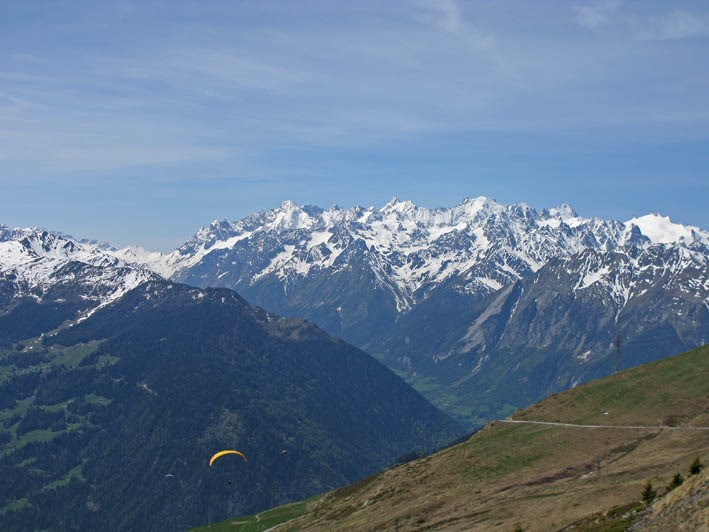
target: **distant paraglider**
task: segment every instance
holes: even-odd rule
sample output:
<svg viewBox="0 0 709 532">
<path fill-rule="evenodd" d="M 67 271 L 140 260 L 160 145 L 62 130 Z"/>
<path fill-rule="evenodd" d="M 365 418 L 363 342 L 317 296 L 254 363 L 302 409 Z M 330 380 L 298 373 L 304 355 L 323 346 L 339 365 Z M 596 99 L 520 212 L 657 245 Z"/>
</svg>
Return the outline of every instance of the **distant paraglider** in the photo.
<svg viewBox="0 0 709 532">
<path fill-rule="evenodd" d="M 210 459 L 209 466 L 211 467 L 214 462 L 221 457 L 225 455 L 231 454 L 235 454 L 240 456 L 245 460 L 243 461 L 248 461 L 246 456 L 242 452 L 235 450 L 224 450 L 214 454 Z"/>
</svg>

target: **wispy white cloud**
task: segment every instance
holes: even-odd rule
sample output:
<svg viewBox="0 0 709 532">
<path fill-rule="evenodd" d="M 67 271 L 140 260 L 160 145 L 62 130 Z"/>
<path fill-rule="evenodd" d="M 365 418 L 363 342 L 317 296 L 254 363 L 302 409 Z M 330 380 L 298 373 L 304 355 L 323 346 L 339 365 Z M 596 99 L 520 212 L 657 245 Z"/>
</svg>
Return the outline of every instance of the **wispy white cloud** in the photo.
<svg viewBox="0 0 709 532">
<path fill-rule="evenodd" d="M 621 0 L 594 0 L 574 7 L 576 14 L 576 19 L 579 24 L 584 27 L 591 30 L 595 30 L 613 23 L 622 5 Z"/>
<path fill-rule="evenodd" d="M 639 35 L 644 38 L 651 40 L 671 40 L 707 36 L 709 35 L 709 16 L 705 13 L 697 13 L 679 10 L 647 19 L 638 29 Z"/>
<path fill-rule="evenodd" d="M 709 16 L 706 12 L 677 9 L 668 11 L 653 9 L 633 9 L 629 6 L 625 6 L 621 0 L 595 0 L 585 4 L 574 6 L 577 23 L 588 30 L 599 31 L 611 28 L 624 32 L 630 37 L 642 40 L 673 40 L 705 36 L 709 35 Z M 668 4 L 669 8 L 678 4 Z"/>
<path fill-rule="evenodd" d="M 459 4 L 456 0 L 438 0 L 431 2 L 420 3 L 418 8 L 422 11 L 426 12 L 431 22 L 443 31 L 452 34 L 458 34 L 464 30 L 465 25 Z"/>
<path fill-rule="evenodd" d="M 151 10 L 138 6 L 105 12 L 98 31 L 91 16 L 45 28 L 44 43 L 38 45 L 22 26 L 13 27 L 8 40 L 12 52 L 0 61 L 0 139 L 0 160 L 42 165 L 38 174 L 56 168 L 64 172 L 210 161 L 268 172 L 267 159 L 278 149 L 309 151 L 380 146 L 434 134 L 495 131 L 527 132 L 596 127 L 619 122 L 629 129 L 635 124 L 706 124 L 706 117 L 696 109 L 706 108 L 706 75 L 668 57 L 661 59 L 636 35 L 610 29 L 627 28 L 633 19 L 652 29 L 646 38 L 673 39 L 706 34 L 706 18 L 683 11 L 632 12 L 618 0 L 589 2 L 564 10 L 542 2 L 533 10 L 524 2 L 506 7 L 444 0 L 423 3 L 414 1 L 388 4 L 360 3 L 338 8 L 315 2 L 295 10 L 287 4 L 255 3 L 218 18 L 195 3 L 185 18 L 170 14 L 143 20 Z M 106 33 L 113 16 L 126 21 L 123 38 Z M 604 35 L 593 40 L 579 38 L 578 24 Z M 669 71 L 677 84 L 672 88 L 657 89 Z M 690 57 L 701 57 L 707 47 L 699 43 L 689 50 Z M 636 127 L 635 135 L 648 134 Z"/>
<path fill-rule="evenodd" d="M 461 44 L 477 51 L 489 51 L 493 49 L 495 44 L 494 36 L 489 32 L 484 31 L 475 25 L 474 21 L 469 20 L 464 9 L 457 0 L 436 0 L 424 2 L 418 2 L 413 5 L 413 19 L 424 23 L 445 34 L 458 38 Z"/>
</svg>

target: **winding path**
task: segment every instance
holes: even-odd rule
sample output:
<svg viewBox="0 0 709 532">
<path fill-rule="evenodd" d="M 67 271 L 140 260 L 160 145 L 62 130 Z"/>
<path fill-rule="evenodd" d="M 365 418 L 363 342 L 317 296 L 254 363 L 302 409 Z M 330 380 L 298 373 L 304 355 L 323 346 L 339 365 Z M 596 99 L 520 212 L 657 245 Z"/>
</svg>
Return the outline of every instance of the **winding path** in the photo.
<svg viewBox="0 0 709 532">
<path fill-rule="evenodd" d="M 628 429 L 670 430 L 709 430 L 709 427 L 677 426 L 656 425 L 652 426 L 638 425 L 591 425 L 543 421 L 523 420 L 502 419 L 495 421 L 502 423 L 525 424 L 532 424 L 558 426 L 569 427 L 592 428 Z"/>
</svg>

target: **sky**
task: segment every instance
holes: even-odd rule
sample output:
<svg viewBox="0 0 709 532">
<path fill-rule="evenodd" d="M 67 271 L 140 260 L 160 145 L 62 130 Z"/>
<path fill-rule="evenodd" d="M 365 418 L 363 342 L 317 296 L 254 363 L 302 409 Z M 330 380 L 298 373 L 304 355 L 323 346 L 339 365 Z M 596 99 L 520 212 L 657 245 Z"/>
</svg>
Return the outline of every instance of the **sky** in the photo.
<svg viewBox="0 0 709 532">
<path fill-rule="evenodd" d="M 623 220 L 652 212 L 670 216 L 675 222 L 709 228 L 709 1 L 540 0 L 423 0 L 335 2 L 329 0 L 177 1 L 78 1 L 3 0 L 0 4 L 0 225 L 41 227 L 113 243 L 169 252 L 213 219 L 237 220 L 252 212 L 277 207 L 285 200 L 325 207 L 382 206 L 394 196 L 429 208 L 454 206 L 467 197 L 486 195 L 506 204 L 522 202 L 539 209 L 569 203 L 580 215 Z"/>
</svg>

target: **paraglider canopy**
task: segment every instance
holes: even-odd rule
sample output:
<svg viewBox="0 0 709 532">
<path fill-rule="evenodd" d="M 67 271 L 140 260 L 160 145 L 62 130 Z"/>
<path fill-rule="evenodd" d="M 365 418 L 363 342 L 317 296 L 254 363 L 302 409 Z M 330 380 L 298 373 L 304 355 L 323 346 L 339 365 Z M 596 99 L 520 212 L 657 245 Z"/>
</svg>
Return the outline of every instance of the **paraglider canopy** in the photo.
<svg viewBox="0 0 709 532">
<path fill-rule="evenodd" d="M 235 454 L 240 456 L 245 460 L 243 461 L 248 461 L 245 455 L 239 451 L 235 450 L 223 450 L 221 451 L 216 453 L 210 458 L 209 465 L 211 467 L 214 462 L 214 461 L 221 457 L 225 455 L 231 454 Z"/>
</svg>

